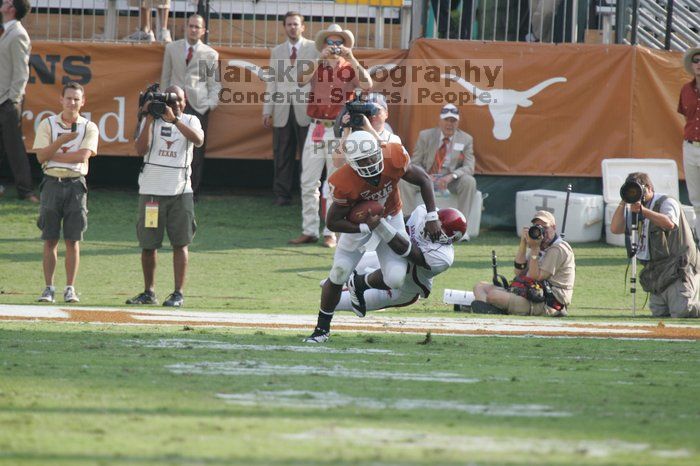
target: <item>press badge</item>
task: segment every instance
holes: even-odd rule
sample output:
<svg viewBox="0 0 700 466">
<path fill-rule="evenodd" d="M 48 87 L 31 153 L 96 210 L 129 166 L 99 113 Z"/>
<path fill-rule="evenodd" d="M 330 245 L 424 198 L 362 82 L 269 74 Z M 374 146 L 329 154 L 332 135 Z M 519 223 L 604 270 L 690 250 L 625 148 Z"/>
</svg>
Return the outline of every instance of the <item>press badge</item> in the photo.
<svg viewBox="0 0 700 466">
<path fill-rule="evenodd" d="M 145 203 L 145 228 L 158 228 L 158 215 L 159 203 L 154 201 Z"/>
<path fill-rule="evenodd" d="M 460 151 L 464 150 L 464 146 L 465 147 L 463 143 L 455 143 L 453 146 L 453 150 L 456 151 Z"/>
</svg>

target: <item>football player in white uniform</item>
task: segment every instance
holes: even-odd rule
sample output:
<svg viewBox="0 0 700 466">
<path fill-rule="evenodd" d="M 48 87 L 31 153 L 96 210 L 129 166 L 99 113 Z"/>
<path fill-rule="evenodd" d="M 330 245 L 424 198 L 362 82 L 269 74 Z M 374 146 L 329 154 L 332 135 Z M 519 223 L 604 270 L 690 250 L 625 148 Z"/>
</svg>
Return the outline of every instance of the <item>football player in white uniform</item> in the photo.
<svg viewBox="0 0 700 466">
<path fill-rule="evenodd" d="M 419 205 L 412 213 L 406 225 L 407 231 L 397 231 L 386 220 L 379 217 L 371 217 L 367 223 L 390 248 L 399 255 L 407 258 L 409 267 L 406 279 L 399 289 L 389 289 L 384 283 L 382 272 L 377 263 L 374 271 L 365 275 L 354 272 L 347 283 L 348 289 L 343 292 L 335 311 L 352 311 L 361 318 L 369 311 L 391 307 L 401 307 L 409 305 L 417 301 L 419 297 L 427 298 L 432 288 L 433 278 L 448 269 L 454 261 L 454 242 L 459 241 L 466 235 L 467 223 L 463 214 L 454 208 L 439 209 L 438 214 L 442 232 L 440 239 L 436 243 L 430 240 L 424 230 L 427 212 L 424 205 Z M 371 267 L 371 259 L 364 262 L 359 269 Z M 364 258 L 373 257 L 368 252 Z"/>
</svg>

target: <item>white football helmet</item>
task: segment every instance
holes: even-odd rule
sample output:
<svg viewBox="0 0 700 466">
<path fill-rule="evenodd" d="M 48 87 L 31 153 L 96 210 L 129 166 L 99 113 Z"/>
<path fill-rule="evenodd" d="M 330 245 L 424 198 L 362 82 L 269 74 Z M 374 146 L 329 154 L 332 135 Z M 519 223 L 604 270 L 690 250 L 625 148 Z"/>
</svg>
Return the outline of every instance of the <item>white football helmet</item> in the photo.
<svg viewBox="0 0 700 466">
<path fill-rule="evenodd" d="M 381 174 L 383 170 L 383 155 L 380 143 L 372 134 L 366 131 L 355 131 L 346 139 L 344 147 L 346 161 L 357 174 L 362 177 L 367 178 L 373 177 Z"/>
</svg>

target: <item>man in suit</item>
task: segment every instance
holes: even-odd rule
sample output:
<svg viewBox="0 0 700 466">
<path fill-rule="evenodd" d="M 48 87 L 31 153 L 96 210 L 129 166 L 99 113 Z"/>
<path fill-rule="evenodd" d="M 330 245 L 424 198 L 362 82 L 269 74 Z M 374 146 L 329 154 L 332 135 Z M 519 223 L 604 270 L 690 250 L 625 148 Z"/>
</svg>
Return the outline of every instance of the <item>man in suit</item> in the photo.
<svg viewBox="0 0 700 466">
<path fill-rule="evenodd" d="M 268 128 L 273 127 L 273 146 L 274 160 L 273 193 L 275 197 L 274 204 L 280 206 L 288 206 L 291 201 L 294 176 L 296 155 L 302 151 L 311 119 L 307 114 L 307 103 L 298 97 L 308 92 L 309 85 L 299 88 L 295 79 L 289 80 L 284 77 L 291 76 L 296 77 L 296 60 L 300 55 L 312 57 L 318 55 L 314 41 L 302 37 L 305 28 L 303 15 L 291 10 L 284 15 L 283 24 L 288 39 L 271 50 L 270 65 L 272 79 L 266 84 L 266 95 L 270 97 L 278 93 L 284 96 L 284 102 L 269 98 L 263 105 L 263 127 Z"/>
<path fill-rule="evenodd" d="M 22 199 L 37 203 L 39 200 L 32 190 L 31 172 L 22 137 L 21 124 L 22 103 L 29 74 L 28 65 L 31 46 L 28 34 L 20 21 L 29 12 L 31 7 L 28 0 L 2 0 L 1 10 L 4 32 L 0 37 L 0 162 L 3 156 L 7 158 L 15 179 L 18 196 Z"/>
<path fill-rule="evenodd" d="M 458 208 L 468 219 L 472 200 L 476 193 L 476 182 L 474 177 L 475 159 L 473 151 L 473 137 L 458 128 L 460 117 L 459 110 L 452 104 L 446 104 L 441 110 L 439 123 L 437 127 L 421 131 L 415 148 L 411 157 L 411 162 L 422 167 L 429 173 L 433 180 L 436 193 L 447 191 L 458 196 Z M 399 184 L 404 205 L 404 212 L 409 213 L 416 208 L 419 191 L 410 184 L 404 182 Z"/>
<path fill-rule="evenodd" d="M 171 42 L 166 46 L 160 83 L 162 88 L 177 86 L 184 90 L 186 97 L 186 105 L 184 113 L 196 116 L 200 122 L 205 135 L 205 140 L 201 147 L 195 147 L 192 168 L 191 181 L 195 202 L 198 197 L 203 168 L 203 163 L 205 155 L 207 125 L 209 114 L 218 104 L 221 85 L 218 81 L 219 65 L 218 67 L 219 54 L 211 47 L 201 42 L 202 37 L 206 34 L 206 27 L 203 17 L 197 14 L 193 14 L 188 18 L 187 27 L 187 38 Z M 200 77 L 200 64 L 206 65 L 206 77 Z"/>
</svg>

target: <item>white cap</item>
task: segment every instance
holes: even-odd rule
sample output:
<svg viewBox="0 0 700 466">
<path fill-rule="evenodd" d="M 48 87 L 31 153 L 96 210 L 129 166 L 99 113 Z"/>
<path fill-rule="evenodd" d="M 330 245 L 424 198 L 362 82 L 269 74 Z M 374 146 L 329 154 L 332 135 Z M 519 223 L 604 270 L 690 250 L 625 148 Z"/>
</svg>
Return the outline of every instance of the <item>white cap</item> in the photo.
<svg viewBox="0 0 700 466">
<path fill-rule="evenodd" d="M 446 104 L 441 110 L 440 114 L 440 118 L 443 119 L 450 118 L 454 118 L 457 120 L 461 119 L 460 118 L 458 109 L 455 105 L 451 104 Z"/>
</svg>

